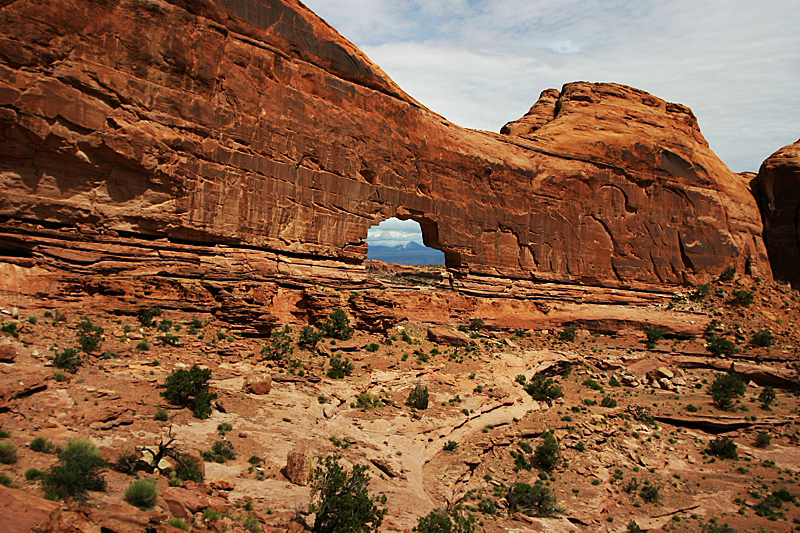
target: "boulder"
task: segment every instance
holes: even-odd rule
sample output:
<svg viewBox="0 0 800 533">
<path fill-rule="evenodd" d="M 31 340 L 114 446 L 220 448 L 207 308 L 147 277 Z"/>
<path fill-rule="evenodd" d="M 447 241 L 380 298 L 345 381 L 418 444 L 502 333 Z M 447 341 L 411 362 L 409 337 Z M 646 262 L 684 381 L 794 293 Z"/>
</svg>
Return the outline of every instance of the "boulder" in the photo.
<svg viewBox="0 0 800 533">
<path fill-rule="evenodd" d="M 460 331 L 448 329 L 443 327 L 433 327 L 428 329 L 427 333 L 427 337 L 429 341 L 439 344 L 443 344 L 455 346 L 465 346 L 469 344 L 470 340 L 469 336 L 465 333 Z"/>
<path fill-rule="evenodd" d="M 61 507 L 60 503 L 47 500 L 21 490 L 6 488 L 0 484 L 0 527 L 4 533 L 30 533 L 33 529 L 46 521 Z"/>
<path fill-rule="evenodd" d="M 270 394 L 272 384 L 272 377 L 268 374 L 263 374 L 258 376 L 252 376 L 247 378 L 243 386 L 243 391 L 251 394 L 262 395 Z"/>
<path fill-rule="evenodd" d="M 9 344 L 0 344 L 0 363 L 14 363 L 17 355 L 17 351 L 15 347 Z"/>
<path fill-rule="evenodd" d="M 294 484 L 304 486 L 309 483 L 313 469 L 313 458 L 306 446 L 301 446 L 291 451 L 287 455 L 287 463 L 284 472 L 285 476 Z"/>
</svg>

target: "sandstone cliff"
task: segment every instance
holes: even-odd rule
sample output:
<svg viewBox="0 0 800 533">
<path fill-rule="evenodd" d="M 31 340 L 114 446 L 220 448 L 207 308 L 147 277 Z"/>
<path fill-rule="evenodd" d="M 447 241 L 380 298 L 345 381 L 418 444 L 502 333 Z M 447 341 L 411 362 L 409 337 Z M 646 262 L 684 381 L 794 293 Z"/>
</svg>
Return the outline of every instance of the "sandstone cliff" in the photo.
<svg viewBox="0 0 800 533">
<path fill-rule="evenodd" d="M 797 212 L 800 207 L 800 139 L 798 141 L 779 150 L 765 160 L 753 182 L 754 191 L 759 200 L 764 222 L 764 238 L 775 277 L 784 281 L 800 282 L 800 219 Z"/>
<path fill-rule="evenodd" d="M 17 0 L 0 8 L 0 187 L 0 246 L 7 261 L 23 267 L 90 274 L 150 274 L 217 279 L 307 279 L 313 266 L 316 277 L 341 281 L 360 280 L 364 269 L 353 268 L 365 258 L 367 228 L 389 217 L 412 218 L 421 224 L 426 244 L 445 251 L 447 263 L 458 279 L 468 275 L 487 275 L 652 289 L 707 280 L 732 264 L 742 269 L 747 258 L 761 277 L 770 277 L 756 204 L 745 187 L 710 151 L 690 110 L 621 85 L 576 83 L 545 92 L 528 116 L 504 128 L 504 135 L 461 129 L 412 100 L 357 49 L 296 0 L 175 0 L 43 1 Z"/>
</svg>

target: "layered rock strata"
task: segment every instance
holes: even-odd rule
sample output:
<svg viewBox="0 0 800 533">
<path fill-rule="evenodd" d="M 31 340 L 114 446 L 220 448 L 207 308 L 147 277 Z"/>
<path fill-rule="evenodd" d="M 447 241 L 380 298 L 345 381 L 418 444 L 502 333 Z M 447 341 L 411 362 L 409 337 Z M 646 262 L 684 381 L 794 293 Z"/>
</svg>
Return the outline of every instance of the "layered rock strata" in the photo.
<svg viewBox="0 0 800 533">
<path fill-rule="evenodd" d="M 367 228 L 391 216 L 419 221 L 426 244 L 445 251 L 447 264 L 457 276 L 495 276 L 638 288 L 652 288 L 708 280 L 728 265 L 749 262 L 765 277 L 769 277 L 756 206 L 746 189 L 710 151 L 689 109 L 621 85 L 577 83 L 546 92 L 529 116 L 504 128 L 505 135 L 463 129 L 424 108 L 405 93 L 357 49 L 296 0 L 160 1 L 19 0 L 0 6 L 0 130 L 0 244 L 7 259 L 52 271 L 123 275 L 173 271 L 242 280 L 268 277 L 284 268 L 280 277 L 305 276 L 309 261 L 329 260 L 335 280 L 362 276 L 357 266 L 365 257 Z"/>
</svg>

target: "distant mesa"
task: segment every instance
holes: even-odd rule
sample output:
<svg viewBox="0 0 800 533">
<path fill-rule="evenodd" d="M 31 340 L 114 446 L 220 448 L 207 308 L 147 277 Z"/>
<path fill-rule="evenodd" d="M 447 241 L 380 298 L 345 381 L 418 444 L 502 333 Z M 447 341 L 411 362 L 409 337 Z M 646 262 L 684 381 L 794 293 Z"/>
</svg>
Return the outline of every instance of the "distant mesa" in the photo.
<svg viewBox="0 0 800 533">
<path fill-rule="evenodd" d="M 439 265 L 445 265 L 445 257 L 443 252 L 423 246 L 415 242 L 410 242 L 404 245 L 391 246 L 369 245 L 367 257 L 368 260 L 376 260 L 391 264 L 396 264 L 416 266 Z"/>
</svg>

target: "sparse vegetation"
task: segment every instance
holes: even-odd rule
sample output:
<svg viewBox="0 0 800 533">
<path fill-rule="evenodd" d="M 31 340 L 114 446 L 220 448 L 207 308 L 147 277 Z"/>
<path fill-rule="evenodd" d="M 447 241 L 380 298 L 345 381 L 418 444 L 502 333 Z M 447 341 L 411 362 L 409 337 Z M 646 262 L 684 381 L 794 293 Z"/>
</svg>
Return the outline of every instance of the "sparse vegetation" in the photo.
<svg viewBox="0 0 800 533">
<path fill-rule="evenodd" d="M 730 356 L 738 353 L 738 350 L 733 342 L 725 338 L 708 335 L 707 338 L 707 349 L 713 354 L 717 356 L 723 355 Z"/>
<path fill-rule="evenodd" d="M 156 306 L 145 308 L 139 311 L 138 315 L 138 319 L 140 323 L 143 327 L 149 328 L 154 326 L 153 318 L 161 316 L 162 312 L 161 308 Z"/>
<path fill-rule="evenodd" d="M 313 474 L 311 483 L 312 497 L 313 501 L 309 509 L 316 516 L 311 530 L 315 533 L 365 533 L 378 530 L 387 511 L 378 506 L 386 503 L 386 497 L 371 498 L 368 492 L 369 482 L 368 467 L 356 464 L 350 473 L 340 465 L 338 456 L 330 456 L 320 460 Z"/>
<path fill-rule="evenodd" d="M 126 502 L 136 507 L 143 509 L 148 509 L 153 507 L 158 497 L 158 491 L 155 485 L 155 481 L 140 479 L 129 485 L 125 492 L 124 498 Z"/>
<path fill-rule="evenodd" d="M 769 409 L 771 405 L 777 397 L 777 395 L 773 387 L 769 386 L 765 386 L 762 390 L 758 397 L 763 409 Z"/>
<path fill-rule="evenodd" d="M 550 471 L 558 465 L 561 460 L 560 453 L 560 446 L 551 432 L 545 432 L 542 435 L 540 444 L 535 448 L 534 455 L 534 459 L 537 465 L 542 469 L 546 471 Z"/>
<path fill-rule="evenodd" d="M 718 437 L 709 442 L 708 450 L 706 450 L 708 454 L 724 459 L 738 459 L 737 447 L 734 441 L 727 437 Z"/>
<path fill-rule="evenodd" d="M 17 449 L 13 442 L 4 440 L 5 441 L 0 441 L 0 464 L 12 464 L 16 463 L 18 458 L 17 453 Z"/>
<path fill-rule="evenodd" d="M 354 369 L 354 365 L 350 362 L 348 358 L 342 359 L 338 353 L 332 356 L 329 361 L 330 367 L 326 375 L 332 379 L 342 379 L 346 376 L 350 375 Z"/>
<path fill-rule="evenodd" d="M 710 284 L 699 284 L 690 296 L 690 300 L 697 302 L 704 300 L 708 295 L 710 291 Z"/>
<path fill-rule="evenodd" d="M 217 440 L 212 446 L 212 450 L 200 452 L 206 462 L 207 461 L 223 464 L 229 460 L 234 460 L 236 456 L 233 445 L 230 441 L 224 440 Z"/>
<path fill-rule="evenodd" d="M 288 325 L 281 328 L 279 328 L 272 332 L 267 343 L 260 352 L 263 360 L 274 361 L 283 361 L 288 359 L 293 353 L 294 349 L 292 345 L 291 329 Z"/>
<path fill-rule="evenodd" d="M 58 453 L 59 463 L 51 467 L 44 477 L 43 484 L 45 497 L 52 500 L 75 500 L 82 501 L 86 499 L 88 491 L 100 491 L 105 490 L 105 481 L 100 472 L 107 465 L 101 458 L 98 448 L 88 440 L 77 439 L 68 441 L 64 449 Z"/>
<path fill-rule="evenodd" d="M 761 431 L 756 435 L 755 444 L 756 448 L 766 448 L 770 445 L 771 441 L 770 435 L 766 432 Z"/>
<path fill-rule="evenodd" d="M 734 280 L 736 276 L 736 268 L 733 266 L 728 266 L 720 275 L 718 279 L 721 282 L 729 282 Z"/>
<path fill-rule="evenodd" d="M 475 533 L 477 530 L 477 520 L 471 513 L 463 513 L 456 508 L 449 513 L 445 511 L 437 509 L 425 516 L 420 518 L 416 527 L 412 530 L 418 533 Z"/>
<path fill-rule="evenodd" d="M 35 437 L 30 443 L 28 448 L 32 451 L 42 453 L 53 453 L 54 449 L 53 445 L 47 441 L 44 437 Z"/>
<path fill-rule="evenodd" d="M 749 344 L 754 345 L 752 346 L 767 347 L 774 345 L 774 337 L 772 333 L 769 329 L 764 329 L 760 331 L 753 334 Z"/>
<path fill-rule="evenodd" d="M 320 331 L 306 324 L 301 330 L 297 345 L 309 350 L 315 350 L 318 343 L 324 336 L 323 332 Z"/>
<path fill-rule="evenodd" d="M 326 337 L 342 340 L 347 340 L 351 338 L 354 332 L 353 328 L 349 326 L 349 319 L 344 311 L 338 308 L 337 310 L 333 311 L 322 325 L 322 329 Z"/>
<path fill-rule="evenodd" d="M 171 374 L 165 382 L 165 390 L 162 394 L 166 400 L 175 405 L 191 408 L 195 417 L 203 419 L 211 415 L 211 403 L 218 395 L 209 392 L 209 387 L 207 383 L 211 375 L 211 369 L 201 369 L 197 365 L 193 365 L 190 370 L 179 369 Z"/>
<path fill-rule="evenodd" d="M 422 410 L 427 409 L 429 401 L 429 396 L 428 387 L 416 383 L 407 397 L 406 404 L 411 407 Z"/>
<path fill-rule="evenodd" d="M 732 302 L 735 305 L 742 306 L 746 307 L 752 304 L 754 300 L 754 296 L 751 292 L 744 290 L 734 290 L 732 293 L 733 297 Z"/>
<path fill-rule="evenodd" d="M 443 446 L 443 451 L 455 451 L 457 448 L 458 444 L 456 441 L 450 440 Z"/>
<path fill-rule="evenodd" d="M 541 373 L 533 375 L 530 381 L 524 385 L 525 390 L 535 401 L 551 401 L 563 397 L 563 391 L 561 387 L 555 383 L 553 379 L 548 377 Z"/>
<path fill-rule="evenodd" d="M 733 400 L 744 395 L 746 388 L 745 383 L 734 373 L 727 373 L 718 376 L 711 385 L 709 391 L 712 397 L 713 402 L 719 409 L 726 410 L 730 410 L 733 406 Z"/>
<path fill-rule="evenodd" d="M 155 414 L 154 416 L 154 420 L 159 421 L 167 421 L 168 419 L 168 415 L 167 411 L 163 408 L 159 408 Z"/>
<path fill-rule="evenodd" d="M 577 326 L 568 326 L 563 328 L 559 335 L 559 340 L 566 342 L 574 342 L 577 337 Z"/>
<path fill-rule="evenodd" d="M 52 360 L 54 366 L 57 368 L 66 370 L 71 373 L 75 373 L 80 365 L 82 361 L 78 353 L 78 351 L 72 348 L 66 348 L 55 355 Z"/>
<path fill-rule="evenodd" d="M 519 512 L 531 516 L 550 516 L 558 513 L 557 504 L 557 500 L 549 488 L 544 486 L 540 479 L 532 486 L 526 483 L 517 482 L 511 485 L 506 495 L 506 499 L 508 503 L 508 508 L 510 513 Z"/>
<path fill-rule="evenodd" d="M 78 325 L 77 339 L 82 351 L 86 353 L 91 353 L 100 347 L 104 330 L 100 327 L 92 324 L 88 317 L 83 317 L 81 321 Z"/>
</svg>

